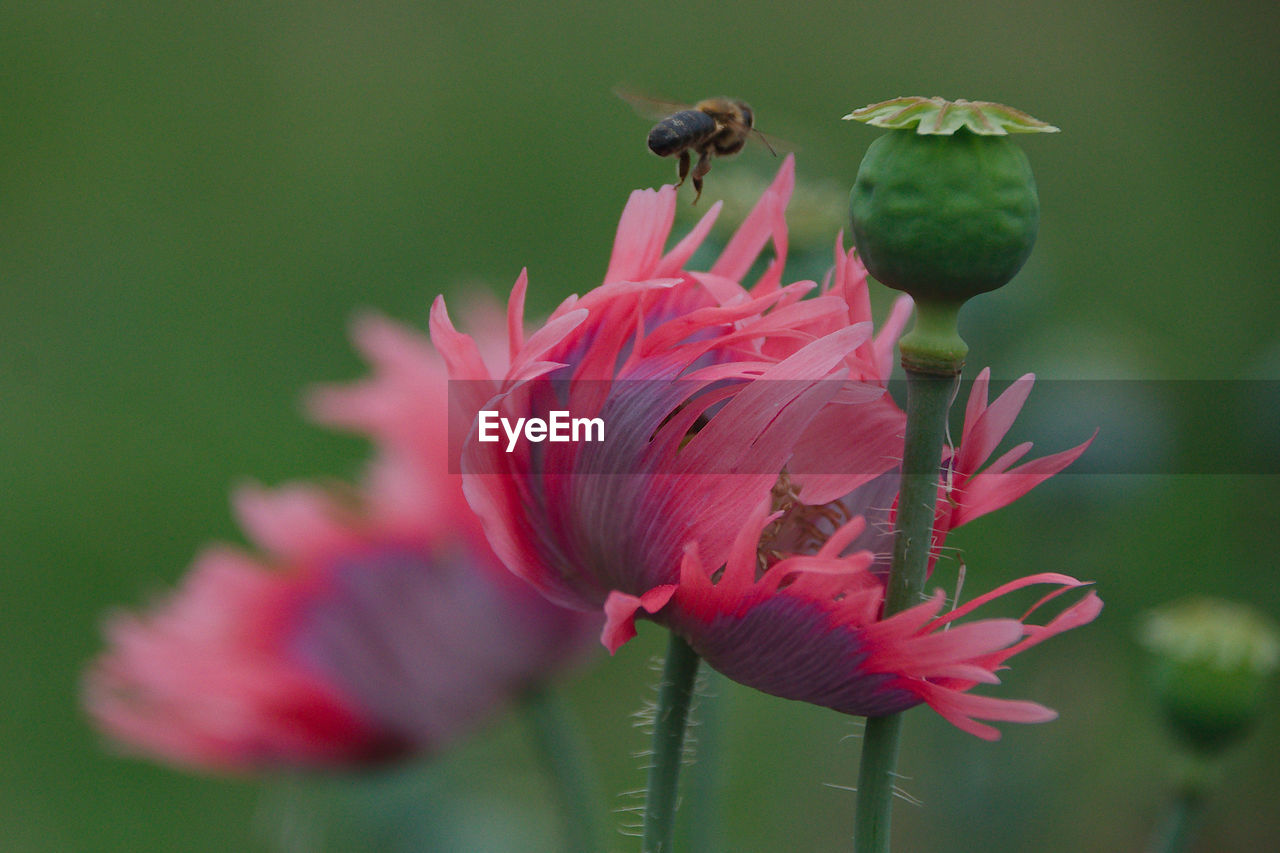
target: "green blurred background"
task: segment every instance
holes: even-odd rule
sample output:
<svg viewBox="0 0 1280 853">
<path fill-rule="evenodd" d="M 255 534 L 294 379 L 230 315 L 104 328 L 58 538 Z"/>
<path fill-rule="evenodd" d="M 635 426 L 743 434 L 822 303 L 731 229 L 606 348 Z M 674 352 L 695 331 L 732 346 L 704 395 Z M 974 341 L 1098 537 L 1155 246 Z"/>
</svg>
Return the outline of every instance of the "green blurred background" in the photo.
<svg viewBox="0 0 1280 853">
<path fill-rule="evenodd" d="M 477 3 L 7 3 L 0 6 L 0 668 L 0 849 L 22 851 L 296 849 L 364 843 L 384 848 L 387 823 L 408 819 L 437 849 L 556 850 L 546 786 L 515 716 L 433 765 L 355 779 L 280 782 L 194 777 L 109 753 L 86 724 L 76 702 L 80 668 L 100 648 L 99 617 L 110 606 L 139 604 L 177 579 L 201 542 L 239 538 L 226 506 L 227 485 L 247 476 L 266 482 L 357 471 L 367 447 L 304 424 L 296 401 L 306 385 L 363 373 L 345 338 L 349 316 L 368 306 L 423 327 L 430 298 L 489 286 L 501 292 L 528 265 L 535 313 L 598 283 L 627 191 L 672 180 L 674 166 L 644 151 L 645 124 L 609 92 L 619 82 L 678 100 L 728 93 L 751 101 L 761 128 L 795 142 L 800 180 L 850 183 L 873 130 L 838 121 L 851 108 L 905 93 L 1009 102 L 1061 127 L 1063 134 L 1023 140 L 1039 181 L 1044 216 L 1037 250 L 1013 286 L 979 300 L 964 319 L 974 365 L 993 364 L 997 377 L 1279 379 L 1280 9 L 1274 2 L 809 3 L 782 13 L 771 3 Z M 1251 601 L 1274 618 L 1280 613 L 1275 476 L 1066 476 L 960 534 L 971 593 L 1036 570 L 1095 578 L 1108 607 L 1099 621 L 1018 659 L 1000 695 L 1036 698 L 1063 713 L 1049 726 L 1009 727 L 999 744 L 979 742 L 920 709 L 909 715 L 901 772 L 921 807 L 897 806 L 898 850 L 1138 850 L 1160 811 L 1171 771 L 1168 744 L 1143 691 L 1134 620 L 1146 607 L 1198 590 Z M 724 850 L 847 850 L 856 775 L 855 720 L 723 685 Z M 640 639 L 566 688 L 599 760 L 608 796 L 640 787 L 642 736 L 627 717 L 647 696 L 662 632 L 643 625 Z M 1259 851 L 1280 836 L 1280 726 L 1274 712 L 1227 761 L 1225 786 L 1208 805 L 1201 850 Z M 1234 430 L 1277 434 L 1278 412 L 1247 423 L 1230 411 L 1171 410 L 1159 416 L 1187 442 L 1213 442 Z M 760 151 L 714 167 L 704 206 L 741 173 L 777 165 Z M 1080 413 L 1077 431 L 1048 439 L 1024 422 L 1016 434 L 1054 451 L 1085 438 L 1095 421 Z M 313 825 L 315 804 L 354 833 Z"/>
</svg>

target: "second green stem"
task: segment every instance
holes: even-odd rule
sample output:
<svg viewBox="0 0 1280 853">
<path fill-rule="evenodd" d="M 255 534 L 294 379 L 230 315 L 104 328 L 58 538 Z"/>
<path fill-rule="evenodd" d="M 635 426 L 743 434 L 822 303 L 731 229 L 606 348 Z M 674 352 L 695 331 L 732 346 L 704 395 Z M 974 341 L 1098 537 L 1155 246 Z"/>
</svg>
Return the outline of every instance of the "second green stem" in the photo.
<svg viewBox="0 0 1280 853">
<path fill-rule="evenodd" d="M 678 797 L 678 781 L 683 759 L 686 727 L 700 659 L 690 646 L 673 631 L 670 636 L 654 722 L 651 763 L 648 775 L 642 846 L 643 853 L 671 853 L 673 846 L 675 814 Z"/>
<path fill-rule="evenodd" d="M 926 580 L 936 508 L 941 455 L 956 376 L 929 375 L 908 369 L 907 417 L 901 481 L 898 502 L 892 562 L 882 619 L 918 603 Z M 902 722 L 901 713 L 868 719 L 864 736 L 858 785 L 854 840 L 856 853 L 887 853 L 890 849 L 890 821 L 896 763 Z"/>
<path fill-rule="evenodd" d="M 597 816 L 600 800 L 594 774 L 577 726 L 562 699 L 547 687 L 533 690 L 526 698 L 525 708 L 533 741 L 554 784 L 554 789 L 564 820 L 566 849 L 575 853 L 592 853 L 601 849 L 604 840 L 601 824 Z"/>
</svg>

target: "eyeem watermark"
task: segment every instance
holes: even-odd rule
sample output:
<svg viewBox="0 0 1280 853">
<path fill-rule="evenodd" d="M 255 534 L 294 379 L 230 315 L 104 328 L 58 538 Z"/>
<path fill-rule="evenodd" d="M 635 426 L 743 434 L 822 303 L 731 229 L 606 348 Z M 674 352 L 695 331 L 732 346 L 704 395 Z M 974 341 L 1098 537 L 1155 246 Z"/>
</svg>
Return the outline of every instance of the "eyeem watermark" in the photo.
<svg viewBox="0 0 1280 853">
<path fill-rule="evenodd" d="M 507 439 L 506 453 L 512 452 L 521 437 L 530 442 L 539 443 L 543 441 L 558 442 L 604 442 L 604 422 L 602 418 L 571 417 L 567 410 L 552 410 L 547 419 L 535 417 L 516 419 L 514 423 L 494 410 L 480 410 L 478 420 L 478 438 L 480 442 L 492 443 L 500 441 L 499 426 Z"/>
<path fill-rule="evenodd" d="M 1005 444 L 1024 437 L 1050 453 L 1072 448 L 1097 433 L 1087 451 L 1059 476 L 1068 479 L 1098 475 L 1200 475 L 1280 478 L 1280 379 L 1140 380 L 1038 379 Z M 776 460 L 747 446 L 725 453 L 685 456 L 687 440 L 724 416 L 757 417 L 762 410 L 726 410 L 724 403 L 705 407 L 705 417 L 685 427 L 685 437 L 669 437 L 662 431 L 684 423 L 675 416 L 703 394 L 722 394 L 728 386 L 699 380 L 634 379 L 579 380 L 553 385 L 542 379 L 531 381 L 528 389 L 495 401 L 492 380 L 450 380 L 448 405 L 460 415 L 449 420 L 449 472 L 508 477 L 506 469 L 467 462 L 468 453 L 494 454 L 521 448 L 523 441 L 575 441 L 572 412 L 601 414 L 602 424 L 579 418 L 577 440 L 590 440 L 592 450 L 609 449 L 608 453 L 586 453 L 573 461 L 573 473 L 643 475 L 672 473 L 776 475 Z M 749 383 L 760 394 L 761 406 L 820 393 L 840 403 L 851 423 L 859 423 L 864 402 L 883 425 L 892 426 L 892 405 L 868 391 L 882 392 L 881 386 L 843 380 L 754 379 Z M 879 475 L 886 469 L 882 463 L 902 451 L 891 446 L 872 453 L 809 453 L 786 462 L 789 475 Z M 958 388 L 951 433 L 956 437 L 970 385 L 966 381 Z M 533 454 L 528 463 L 536 472 L 563 461 L 555 454 Z M 905 405 L 905 381 L 890 380 L 887 390 L 900 408 Z M 650 446 L 663 437 L 680 447 L 676 454 L 654 455 Z M 993 398 L 1015 379 L 1007 376 L 992 382 L 988 395 Z M 1010 476 L 1037 477 L 1034 471 Z M 501 412 L 509 421 L 504 432 Z"/>
</svg>

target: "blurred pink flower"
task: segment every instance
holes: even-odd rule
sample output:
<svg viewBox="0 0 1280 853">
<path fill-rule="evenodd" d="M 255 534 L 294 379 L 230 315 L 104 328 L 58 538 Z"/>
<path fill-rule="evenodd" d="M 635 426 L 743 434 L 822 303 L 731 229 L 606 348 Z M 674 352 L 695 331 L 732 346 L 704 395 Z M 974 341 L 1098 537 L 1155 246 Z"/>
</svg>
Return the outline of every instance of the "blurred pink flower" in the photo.
<svg viewBox="0 0 1280 853">
<path fill-rule="evenodd" d="M 1032 575 L 945 613 L 943 593 L 890 619 L 881 620 L 904 417 L 886 391 L 893 347 L 911 306 L 900 299 L 879 335 L 873 336 L 865 271 L 854 255 L 837 246 L 835 271 L 824 288 L 810 281 L 781 285 L 787 242 L 783 212 L 794 181 L 791 157 L 708 273 L 683 268 L 719 213 L 714 206 L 689 235 L 664 252 L 674 216 L 674 188 L 634 192 L 623 214 L 603 285 L 565 301 L 529 339 L 510 337 L 510 369 L 494 374 L 484 364 L 472 339 L 454 329 L 441 299 L 432 310 L 432 337 L 450 369 L 455 401 L 473 415 L 489 409 L 512 421 L 560 410 L 604 420 L 604 442 L 481 442 L 473 426 L 462 454 L 466 494 L 503 562 L 558 603 L 603 611 L 608 619 L 601 639 L 613 651 L 635 634 L 634 618 L 642 614 L 680 633 L 711 666 L 750 687 L 860 715 L 888 714 L 924 702 L 965 730 L 990 738 L 999 734 L 976 719 L 1036 722 L 1054 715 L 1042 706 L 969 694 L 975 683 L 994 683 L 1002 661 L 1035 643 L 1096 617 L 1101 602 L 1091 592 L 1042 626 L 1019 619 L 987 619 L 953 627 L 953 620 L 1009 592 L 1035 583 L 1053 587 L 1041 603 L 1082 583 L 1060 574 Z M 978 471 L 1017 413 L 1029 378 L 987 408 L 984 375 L 943 489 L 957 508 L 941 512 L 934 540 L 940 546 L 948 530 L 1011 501 L 1076 458 L 1085 446 L 1028 464 L 1036 476 L 1024 477 L 1001 459 L 992 473 Z M 521 274 L 510 302 L 508 328 L 521 330 L 526 278 Z M 768 243 L 773 255 L 749 290 L 741 283 Z"/>
<path fill-rule="evenodd" d="M 462 495 L 460 477 L 447 471 L 446 374 L 425 338 L 377 317 L 364 317 L 355 326 L 356 342 L 376 367 L 373 377 L 346 387 L 321 388 L 311 400 L 318 419 L 370 434 L 379 450 L 359 490 L 296 485 L 270 491 L 248 486 L 237 491 L 234 504 L 242 525 L 265 553 L 259 557 L 222 545 L 204 551 L 179 589 L 147 612 L 115 614 L 106 625 L 109 647 L 86 673 L 84 700 L 97 726 L 125 747 L 176 763 L 208 769 L 248 770 L 274 766 L 325 766 L 436 751 L 489 719 L 512 700 L 584 655 L 601 620 L 549 604 L 497 562 Z"/>
</svg>

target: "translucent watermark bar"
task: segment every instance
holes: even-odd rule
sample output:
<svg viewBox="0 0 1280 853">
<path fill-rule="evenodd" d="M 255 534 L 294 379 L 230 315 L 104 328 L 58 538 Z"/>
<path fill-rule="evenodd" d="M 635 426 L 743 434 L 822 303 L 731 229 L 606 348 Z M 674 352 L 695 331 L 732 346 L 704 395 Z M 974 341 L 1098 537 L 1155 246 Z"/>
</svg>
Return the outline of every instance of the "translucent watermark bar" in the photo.
<svg viewBox="0 0 1280 853">
<path fill-rule="evenodd" d="M 574 474 L 770 474 L 773 461 L 752 453 L 752 441 L 767 429 L 790 429 L 798 442 L 822 429 L 829 445 L 833 434 L 865 435 L 871 422 L 879 433 L 882 452 L 796 455 L 784 467 L 792 475 L 875 475 L 895 467 L 894 453 L 900 453 L 901 431 L 895 417 L 905 402 L 905 382 L 893 381 L 887 385 L 832 380 L 810 381 L 743 379 L 700 381 L 536 379 L 499 392 L 493 383 L 449 382 L 451 472 L 509 473 L 505 462 L 495 470 L 478 463 L 477 452 L 510 455 L 522 471 Z M 1087 451 L 1062 474 L 1077 476 L 1102 474 L 1280 476 L 1280 380 L 1038 380 L 994 457 L 1023 442 L 1033 442 L 1035 457 L 1074 447 L 1096 435 Z M 959 445 L 971 381 L 959 384 L 951 414 L 950 442 Z M 498 437 L 478 448 L 481 411 L 486 412 L 486 438 Z M 992 401 L 1013 382 L 992 381 L 989 396 Z M 511 428 L 523 418 L 516 441 L 498 425 L 503 417 Z"/>
</svg>

